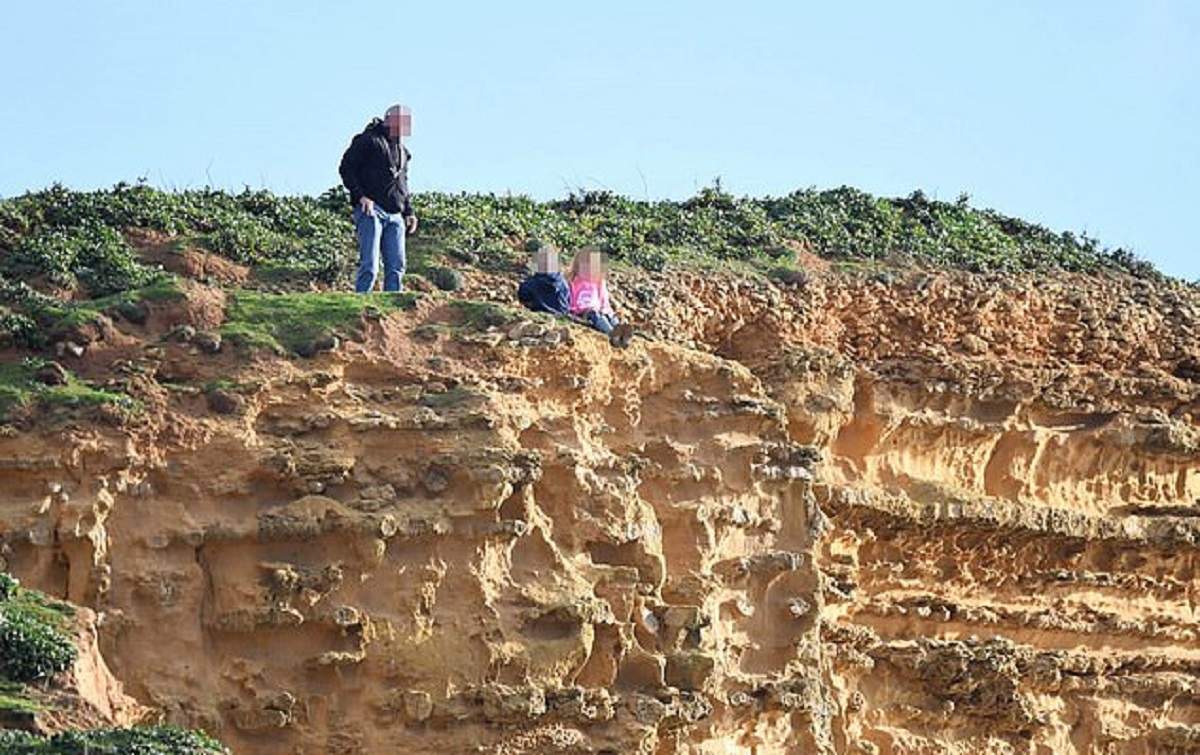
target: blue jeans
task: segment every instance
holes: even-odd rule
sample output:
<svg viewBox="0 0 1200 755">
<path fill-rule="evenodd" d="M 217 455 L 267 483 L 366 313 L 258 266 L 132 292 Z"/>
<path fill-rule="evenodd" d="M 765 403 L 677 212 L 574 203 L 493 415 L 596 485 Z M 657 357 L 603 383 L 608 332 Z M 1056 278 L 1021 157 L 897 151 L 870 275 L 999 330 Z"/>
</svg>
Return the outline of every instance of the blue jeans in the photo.
<svg viewBox="0 0 1200 755">
<path fill-rule="evenodd" d="M 382 255 L 384 270 L 383 291 L 400 291 L 402 287 L 402 277 L 406 269 L 405 222 L 400 213 L 389 214 L 376 205 L 372 214 L 364 213 L 360 205 L 354 208 L 353 217 L 359 243 L 360 258 L 355 287 L 357 293 L 367 293 L 373 289 L 378 276 L 380 260 Z"/>
<path fill-rule="evenodd" d="M 583 315 L 586 322 L 594 328 L 607 335 L 611 334 L 617 323 L 615 316 L 605 314 L 595 310 L 589 310 Z"/>
</svg>

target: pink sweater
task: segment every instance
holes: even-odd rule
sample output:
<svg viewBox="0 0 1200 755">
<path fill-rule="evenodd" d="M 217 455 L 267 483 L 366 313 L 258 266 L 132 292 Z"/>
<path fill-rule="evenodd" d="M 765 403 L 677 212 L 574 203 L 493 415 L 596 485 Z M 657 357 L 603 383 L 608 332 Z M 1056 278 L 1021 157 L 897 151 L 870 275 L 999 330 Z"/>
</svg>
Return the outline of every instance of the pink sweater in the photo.
<svg viewBox="0 0 1200 755">
<path fill-rule="evenodd" d="M 583 313 L 589 311 L 596 311 L 609 315 L 614 314 L 609 298 L 608 289 L 604 280 L 595 280 L 576 278 L 571 281 L 570 288 L 570 311 L 574 314 Z"/>
</svg>

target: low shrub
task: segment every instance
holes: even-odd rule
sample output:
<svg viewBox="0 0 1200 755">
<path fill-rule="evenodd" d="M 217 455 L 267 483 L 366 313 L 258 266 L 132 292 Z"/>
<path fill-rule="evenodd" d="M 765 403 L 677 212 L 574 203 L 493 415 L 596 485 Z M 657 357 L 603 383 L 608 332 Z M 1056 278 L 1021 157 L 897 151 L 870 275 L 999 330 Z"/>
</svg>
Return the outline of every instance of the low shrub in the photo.
<svg viewBox="0 0 1200 755">
<path fill-rule="evenodd" d="M 65 606 L 50 601 L 39 594 L 24 589 L 8 574 L 0 580 L 0 680 L 26 683 L 48 678 L 69 668 L 77 658 L 77 650 L 66 628 Z"/>
</svg>

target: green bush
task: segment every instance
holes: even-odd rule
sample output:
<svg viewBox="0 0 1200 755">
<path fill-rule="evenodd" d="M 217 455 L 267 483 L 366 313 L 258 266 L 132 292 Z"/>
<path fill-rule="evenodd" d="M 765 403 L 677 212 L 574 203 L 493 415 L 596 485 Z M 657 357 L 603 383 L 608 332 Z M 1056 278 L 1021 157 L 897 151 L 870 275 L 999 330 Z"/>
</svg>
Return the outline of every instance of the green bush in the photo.
<svg viewBox="0 0 1200 755">
<path fill-rule="evenodd" d="M 7 346 L 20 346 L 30 348 L 41 348 L 45 342 L 42 333 L 34 320 L 24 313 L 0 311 L 0 348 Z"/>
<path fill-rule="evenodd" d="M 91 218 L 79 225 L 69 228 L 53 228 L 22 238 L 12 253 L 4 257 L 0 272 L 19 278 L 43 276 L 54 285 L 68 288 L 82 282 L 92 296 L 104 296 L 143 285 L 151 279 L 152 271 L 140 263 L 119 231 Z"/>
<path fill-rule="evenodd" d="M 16 755 L 222 755 L 228 752 L 218 741 L 201 732 L 180 729 L 167 726 L 119 729 L 115 728 L 63 732 L 47 737 L 16 731 L 0 731 L 0 752 Z"/>
<path fill-rule="evenodd" d="M 5 680 L 26 683 L 52 676 L 69 668 L 77 658 L 77 650 L 65 627 L 65 620 L 59 608 L 37 594 L 21 588 L 15 579 L 7 574 L 0 581 L 0 680 Z"/>
<path fill-rule="evenodd" d="M 7 601 L 15 596 L 20 584 L 16 578 L 9 574 L 0 572 L 0 603 Z"/>
</svg>

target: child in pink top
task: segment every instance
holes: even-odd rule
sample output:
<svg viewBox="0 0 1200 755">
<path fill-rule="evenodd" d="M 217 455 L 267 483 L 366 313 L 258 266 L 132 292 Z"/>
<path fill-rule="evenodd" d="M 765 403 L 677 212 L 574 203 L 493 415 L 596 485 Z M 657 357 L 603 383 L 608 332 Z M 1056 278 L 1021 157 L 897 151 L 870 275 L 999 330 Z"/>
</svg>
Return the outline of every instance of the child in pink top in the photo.
<svg viewBox="0 0 1200 755">
<path fill-rule="evenodd" d="M 601 332 L 610 335 L 618 323 L 610 301 L 606 280 L 605 266 L 599 250 L 593 247 L 586 247 L 578 252 L 573 258 L 569 277 L 570 287 L 570 312 Z"/>
</svg>

